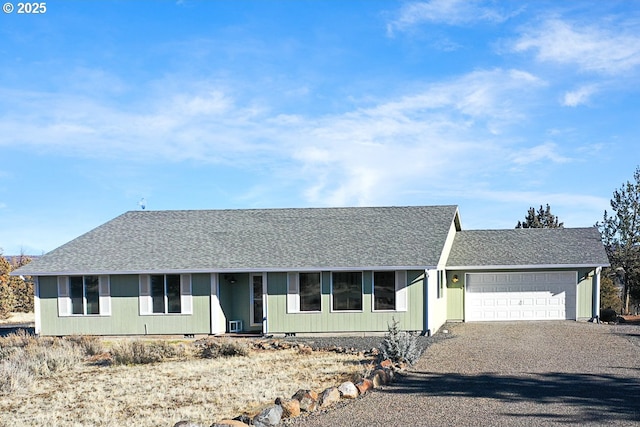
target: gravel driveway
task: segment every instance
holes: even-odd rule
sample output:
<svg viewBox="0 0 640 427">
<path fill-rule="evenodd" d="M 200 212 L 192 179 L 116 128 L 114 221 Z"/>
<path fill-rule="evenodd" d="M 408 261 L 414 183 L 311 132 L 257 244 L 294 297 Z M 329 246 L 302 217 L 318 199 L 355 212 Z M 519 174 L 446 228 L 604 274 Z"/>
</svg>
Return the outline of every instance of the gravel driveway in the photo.
<svg viewBox="0 0 640 427">
<path fill-rule="evenodd" d="M 467 323 L 450 325 L 450 338 L 438 341 L 429 347 L 409 373 L 400 381 L 347 404 L 343 404 L 329 411 L 299 418 L 289 425 L 320 426 L 472 426 L 615 425 L 640 425 L 640 325 L 608 325 L 568 321 L 542 322 Z"/>
</svg>

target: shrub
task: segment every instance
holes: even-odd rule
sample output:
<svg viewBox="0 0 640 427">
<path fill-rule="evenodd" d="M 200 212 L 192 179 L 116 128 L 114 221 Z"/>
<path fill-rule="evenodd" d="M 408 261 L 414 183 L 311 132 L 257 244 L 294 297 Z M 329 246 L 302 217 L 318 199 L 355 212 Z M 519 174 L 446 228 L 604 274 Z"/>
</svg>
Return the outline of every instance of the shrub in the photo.
<svg viewBox="0 0 640 427">
<path fill-rule="evenodd" d="M 53 373 L 69 370 L 78 364 L 82 358 L 82 353 L 78 346 L 64 340 L 45 340 L 25 335 L 13 334 L 0 340 L 0 393 L 10 393 L 26 389 L 33 383 L 35 378 L 39 376 L 47 376 Z"/>
<path fill-rule="evenodd" d="M 12 357 L 8 359 L 0 362 L 0 395 L 5 394 L 12 394 L 21 391 L 25 391 L 34 383 L 34 375 L 25 365 L 23 361 L 20 358 Z"/>
<path fill-rule="evenodd" d="M 102 340 L 100 338 L 93 336 L 77 335 L 66 338 L 71 342 L 82 349 L 83 353 L 88 356 L 91 356 L 104 353 L 105 351 Z"/>
<path fill-rule="evenodd" d="M 160 362 L 169 359 L 184 356 L 186 352 L 183 346 L 176 346 L 164 341 L 152 342 L 144 342 L 137 339 L 132 341 L 122 341 L 114 345 L 110 351 L 115 364 L 125 365 L 140 364 L 146 364 Z"/>
<path fill-rule="evenodd" d="M 226 340 L 219 341 L 213 340 L 203 342 L 200 355 L 203 358 L 231 357 L 236 356 L 246 356 L 250 353 L 248 346 L 238 341 Z"/>
<path fill-rule="evenodd" d="M 47 376 L 55 372 L 59 372 L 69 370 L 78 364 L 82 359 L 82 353 L 79 347 L 63 340 L 55 340 L 52 345 L 36 345 L 32 345 L 24 347 L 23 352 L 23 356 L 26 368 L 34 374 L 40 376 Z"/>
<path fill-rule="evenodd" d="M 399 330 L 398 326 L 399 322 L 393 319 L 393 324 L 388 326 L 388 331 L 379 348 L 383 359 L 388 359 L 395 363 L 404 363 L 413 364 L 419 358 L 421 353 L 417 345 L 417 337 L 409 332 Z"/>
</svg>

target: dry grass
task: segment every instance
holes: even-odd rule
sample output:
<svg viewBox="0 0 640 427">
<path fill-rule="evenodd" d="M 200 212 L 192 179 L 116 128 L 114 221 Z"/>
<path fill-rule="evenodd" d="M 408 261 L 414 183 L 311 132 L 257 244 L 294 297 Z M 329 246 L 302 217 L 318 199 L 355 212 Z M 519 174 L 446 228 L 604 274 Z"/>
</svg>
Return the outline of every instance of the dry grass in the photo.
<svg viewBox="0 0 640 427">
<path fill-rule="evenodd" d="M 89 363 L 90 357 L 72 367 L 64 366 L 58 371 L 47 371 L 45 375 L 35 375 L 30 382 L 10 393 L 0 393 L 0 425 L 46 426 L 171 426 L 179 420 L 187 419 L 207 425 L 223 418 L 236 416 L 246 412 L 256 411 L 279 396 L 289 397 L 302 387 L 320 391 L 329 386 L 335 385 L 362 372 L 363 368 L 357 355 L 316 352 L 305 356 L 294 349 L 274 351 L 250 351 L 247 356 L 225 357 L 210 359 L 182 355 L 182 359 L 142 365 L 121 365 L 99 366 Z M 78 349 L 87 343 L 85 339 L 75 338 L 75 344 Z M 15 369 L 5 357 L 0 364 L 8 369 Z M 63 347 L 67 345 L 49 344 L 43 348 Z M 105 343 L 105 349 L 123 345 Z M 185 347 L 184 343 L 171 344 Z"/>
</svg>

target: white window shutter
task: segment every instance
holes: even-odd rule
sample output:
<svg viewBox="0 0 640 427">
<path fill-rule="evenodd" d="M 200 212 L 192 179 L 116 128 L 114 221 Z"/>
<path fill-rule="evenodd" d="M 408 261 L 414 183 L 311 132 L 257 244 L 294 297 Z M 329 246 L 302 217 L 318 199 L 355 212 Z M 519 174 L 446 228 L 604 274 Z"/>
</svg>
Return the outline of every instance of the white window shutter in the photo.
<svg viewBox="0 0 640 427">
<path fill-rule="evenodd" d="M 139 275 L 139 305 L 140 315 L 144 315 L 151 314 L 152 308 L 152 303 L 150 283 L 150 275 Z"/>
<path fill-rule="evenodd" d="M 191 274 L 180 274 L 181 294 L 181 314 L 192 314 L 193 309 L 192 306 L 192 293 Z"/>
<path fill-rule="evenodd" d="M 58 312 L 59 316 L 71 316 L 71 302 L 69 284 L 69 280 L 68 276 L 58 276 L 58 281 L 57 285 L 58 291 Z"/>
<path fill-rule="evenodd" d="M 408 307 L 408 297 L 407 280 L 407 276 L 406 271 L 395 271 L 396 293 L 396 311 L 407 311 Z"/>
<path fill-rule="evenodd" d="M 100 315 L 109 316 L 111 315 L 111 308 L 110 285 L 110 277 L 107 275 L 100 275 L 99 278 L 99 303 Z"/>
<path fill-rule="evenodd" d="M 299 283 L 299 274 L 291 271 L 288 275 L 287 303 L 287 313 L 296 313 L 300 311 L 300 306 Z"/>
</svg>

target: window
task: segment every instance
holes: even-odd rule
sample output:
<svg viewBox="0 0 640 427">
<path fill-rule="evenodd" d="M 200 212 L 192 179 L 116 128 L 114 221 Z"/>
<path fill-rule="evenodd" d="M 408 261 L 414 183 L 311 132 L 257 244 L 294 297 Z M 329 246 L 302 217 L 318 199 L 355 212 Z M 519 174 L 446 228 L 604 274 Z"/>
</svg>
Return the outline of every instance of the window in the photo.
<svg viewBox="0 0 640 427">
<path fill-rule="evenodd" d="M 254 275 L 251 275 L 251 303 L 252 301 L 251 309 L 252 313 L 251 314 L 251 321 L 253 325 L 261 325 L 263 321 L 263 276 L 258 274 Z"/>
<path fill-rule="evenodd" d="M 320 273 L 300 273 L 299 278 L 300 311 L 321 311 L 321 294 Z"/>
<path fill-rule="evenodd" d="M 407 271 L 379 271 L 373 273 L 373 311 L 407 311 Z"/>
<path fill-rule="evenodd" d="M 60 316 L 83 315 L 110 315 L 110 285 L 108 276 L 60 276 L 58 279 L 58 311 Z"/>
<path fill-rule="evenodd" d="M 151 293 L 153 313 L 181 313 L 181 302 L 180 279 L 180 275 L 153 275 L 150 277 L 151 283 Z"/>
<path fill-rule="evenodd" d="M 191 314 L 192 310 L 191 279 L 191 274 L 168 274 L 164 275 L 140 275 L 140 314 L 144 315 L 153 314 Z"/>
<path fill-rule="evenodd" d="M 295 273 L 291 272 L 288 276 L 287 309 L 288 313 L 305 312 L 321 312 L 321 272 L 315 272 Z"/>
<path fill-rule="evenodd" d="M 395 310 L 396 306 L 396 275 L 394 271 L 382 271 L 380 272 L 374 272 L 374 310 Z"/>
<path fill-rule="evenodd" d="M 339 311 L 362 311 L 362 272 L 334 272 L 332 275 L 332 310 Z"/>
</svg>

